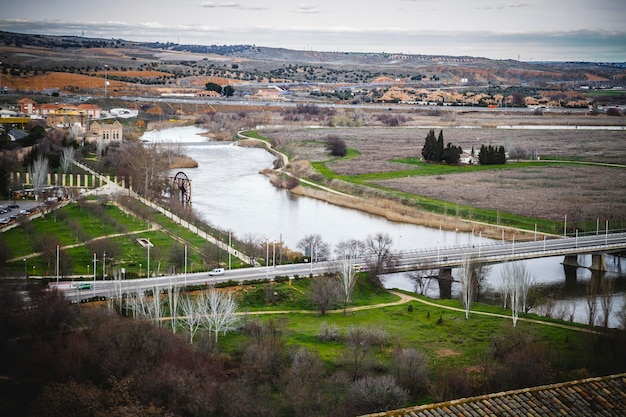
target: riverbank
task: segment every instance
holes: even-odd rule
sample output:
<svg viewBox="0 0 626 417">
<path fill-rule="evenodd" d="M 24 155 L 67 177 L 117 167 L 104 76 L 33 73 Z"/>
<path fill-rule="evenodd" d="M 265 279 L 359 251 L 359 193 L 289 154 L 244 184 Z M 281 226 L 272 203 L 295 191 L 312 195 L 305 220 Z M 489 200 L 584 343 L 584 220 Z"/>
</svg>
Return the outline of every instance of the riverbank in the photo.
<svg viewBox="0 0 626 417">
<path fill-rule="evenodd" d="M 480 235 L 486 238 L 497 239 L 514 240 L 521 241 L 534 239 L 534 232 L 513 228 L 494 225 L 462 219 L 458 217 L 440 215 L 413 208 L 391 200 L 377 198 L 373 199 L 352 196 L 345 194 L 338 194 L 323 189 L 301 185 L 289 190 L 296 195 L 313 198 L 332 204 L 365 212 L 374 215 L 381 216 L 390 221 L 417 225 L 437 229 L 472 233 L 476 236 Z"/>
<path fill-rule="evenodd" d="M 362 211 L 366 213 L 383 217 L 393 222 L 412 224 L 441 230 L 473 233 L 476 237 L 480 235 L 486 238 L 512 240 L 531 240 L 535 238 L 534 232 L 516 228 L 506 227 L 468 220 L 455 216 L 447 216 L 429 212 L 405 205 L 389 199 L 368 197 L 360 197 L 336 190 L 299 178 L 302 184 L 288 189 L 295 195 L 317 199 L 338 206 Z M 271 181 L 282 173 L 293 176 L 292 172 L 284 171 L 282 167 L 289 167 L 289 158 L 284 154 L 274 149 L 268 141 L 248 136 L 241 132 L 237 135 L 243 139 L 239 141 L 239 146 L 253 147 L 262 146 L 279 159 L 281 167 L 263 172 L 275 186 L 286 183 L 282 181 Z"/>
</svg>

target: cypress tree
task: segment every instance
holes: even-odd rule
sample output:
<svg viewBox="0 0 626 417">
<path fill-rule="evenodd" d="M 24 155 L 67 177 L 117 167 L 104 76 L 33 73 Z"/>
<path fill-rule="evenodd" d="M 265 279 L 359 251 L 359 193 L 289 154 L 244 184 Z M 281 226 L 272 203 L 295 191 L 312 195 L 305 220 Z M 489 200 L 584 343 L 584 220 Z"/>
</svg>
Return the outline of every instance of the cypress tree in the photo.
<svg viewBox="0 0 626 417">
<path fill-rule="evenodd" d="M 440 162 L 443 160 L 444 146 L 444 142 L 443 133 L 441 129 L 436 143 L 436 145 L 435 158 L 436 162 Z"/>
</svg>

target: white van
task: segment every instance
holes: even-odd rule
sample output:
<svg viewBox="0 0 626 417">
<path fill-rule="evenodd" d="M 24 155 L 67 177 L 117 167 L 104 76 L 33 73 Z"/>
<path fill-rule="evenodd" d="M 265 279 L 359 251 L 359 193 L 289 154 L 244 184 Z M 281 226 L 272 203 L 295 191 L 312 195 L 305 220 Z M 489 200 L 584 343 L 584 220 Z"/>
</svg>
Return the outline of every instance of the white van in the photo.
<svg viewBox="0 0 626 417">
<path fill-rule="evenodd" d="M 209 273 L 210 276 L 215 276 L 224 275 L 225 273 L 225 272 L 224 268 L 216 268 L 212 270 Z"/>
</svg>

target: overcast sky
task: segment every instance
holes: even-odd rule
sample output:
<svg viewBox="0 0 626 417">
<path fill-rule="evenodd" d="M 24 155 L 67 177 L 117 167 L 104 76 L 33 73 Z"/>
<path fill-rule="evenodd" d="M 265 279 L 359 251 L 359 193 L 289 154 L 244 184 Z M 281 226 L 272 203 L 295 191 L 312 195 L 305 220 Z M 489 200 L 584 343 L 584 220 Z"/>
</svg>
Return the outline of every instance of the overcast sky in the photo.
<svg viewBox="0 0 626 417">
<path fill-rule="evenodd" d="M 97 37 L 144 41 L 174 42 L 184 44 L 227 45 L 240 44 L 324 51 L 377 52 L 479 56 L 497 59 L 545 60 L 626 61 L 626 0 L 323 0 L 297 1 L 275 0 L 149 0 L 104 0 L 96 1 L 74 0 L 16 0 L 3 2 L 0 18 L 0 30 L 28 33 Z"/>
</svg>

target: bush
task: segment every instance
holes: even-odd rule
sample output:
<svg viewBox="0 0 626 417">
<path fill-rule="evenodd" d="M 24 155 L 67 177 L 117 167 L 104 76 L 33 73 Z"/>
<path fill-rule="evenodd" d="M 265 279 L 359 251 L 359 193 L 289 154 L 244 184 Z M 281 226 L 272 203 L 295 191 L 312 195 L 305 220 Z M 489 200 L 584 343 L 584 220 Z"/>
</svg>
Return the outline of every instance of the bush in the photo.
<svg viewBox="0 0 626 417">
<path fill-rule="evenodd" d="M 341 157 L 346 156 L 347 152 L 347 147 L 344 140 L 334 135 L 329 135 L 326 140 L 326 149 L 330 152 L 332 156 Z"/>
</svg>

